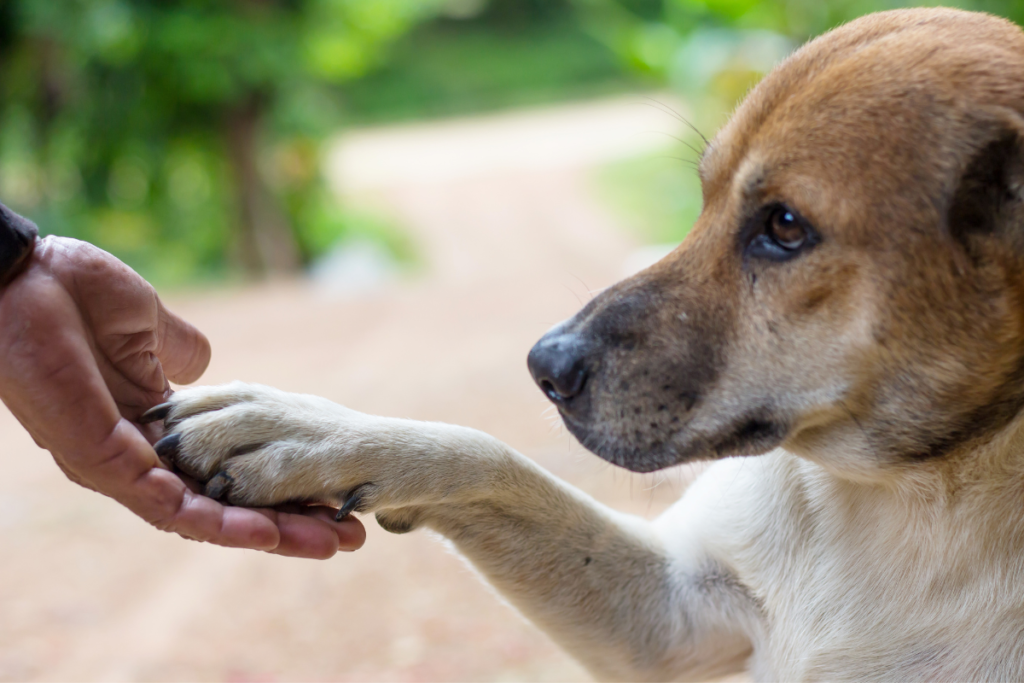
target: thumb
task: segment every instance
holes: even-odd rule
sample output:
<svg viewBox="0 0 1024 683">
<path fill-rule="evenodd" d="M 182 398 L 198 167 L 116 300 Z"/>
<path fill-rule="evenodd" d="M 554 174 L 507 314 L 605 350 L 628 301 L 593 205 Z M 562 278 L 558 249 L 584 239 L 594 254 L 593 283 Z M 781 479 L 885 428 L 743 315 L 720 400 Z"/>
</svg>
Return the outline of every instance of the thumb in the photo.
<svg viewBox="0 0 1024 683">
<path fill-rule="evenodd" d="M 211 359 L 211 348 L 208 339 L 196 328 L 165 308 L 162 302 L 158 300 L 159 314 L 156 355 L 160 360 L 165 373 L 170 380 L 178 384 L 186 384 L 196 381 L 205 371 Z"/>
</svg>

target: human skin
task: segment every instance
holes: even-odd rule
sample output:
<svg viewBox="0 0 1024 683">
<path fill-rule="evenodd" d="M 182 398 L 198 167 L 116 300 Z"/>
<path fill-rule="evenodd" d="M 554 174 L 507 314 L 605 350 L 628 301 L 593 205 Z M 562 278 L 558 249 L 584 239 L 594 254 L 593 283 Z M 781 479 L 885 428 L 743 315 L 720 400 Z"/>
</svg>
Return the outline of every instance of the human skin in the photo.
<svg viewBox="0 0 1024 683">
<path fill-rule="evenodd" d="M 332 510 L 321 507 L 254 509 L 225 506 L 199 494 L 196 485 L 168 469 L 151 447 L 160 431 L 160 424 L 140 425 L 139 418 L 148 409 L 165 401 L 173 393 L 168 380 L 183 385 L 197 380 L 207 368 L 211 354 L 209 342 L 198 330 L 165 308 L 151 285 L 115 257 L 87 243 L 65 238 L 49 237 L 36 241 L 34 251 L 11 281 L 0 289 L 0 398 L 41 447 L 49 451 L 69 480 L 113 498 L 152 525 L 187 538 L 232 547 L 256 549 L 282 555 L 326 559 L 338 552 L 359 549 L 365 540 L 365 529 L 353 516 L 335 523 Z"/>
</svg>

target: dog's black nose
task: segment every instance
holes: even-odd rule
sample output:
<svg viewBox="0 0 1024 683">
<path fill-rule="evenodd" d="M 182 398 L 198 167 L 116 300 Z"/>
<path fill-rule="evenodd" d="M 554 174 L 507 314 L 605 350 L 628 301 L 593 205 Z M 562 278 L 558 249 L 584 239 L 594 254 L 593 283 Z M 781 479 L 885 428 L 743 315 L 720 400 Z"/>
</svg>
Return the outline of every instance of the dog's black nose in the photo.
<svg viewBox="0 0 1024 683">
<path fill-rule="evenodd" d="M 586 348 L 579 335 L 561 332 L 557 328 L 544 336 L 531 350 L 528 356 L 528 367 L 534 379 L 543 392 L 555 403 L 564 403 L 579 395 L 582 391 L 587 379 Z"/>
</svg>

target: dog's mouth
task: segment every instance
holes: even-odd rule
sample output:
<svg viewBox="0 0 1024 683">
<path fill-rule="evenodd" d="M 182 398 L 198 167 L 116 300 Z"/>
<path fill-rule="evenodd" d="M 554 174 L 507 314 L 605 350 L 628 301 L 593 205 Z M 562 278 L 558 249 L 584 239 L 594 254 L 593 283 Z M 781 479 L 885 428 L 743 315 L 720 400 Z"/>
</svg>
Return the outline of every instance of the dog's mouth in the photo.
<svg viewBox="0 0 1024 683">
<path fill-rule="evenodd" d="M 694 419 L 681 420 L 678 428 L 668 433 L 652 433 L 652 429 L 633 423 L 596 423 L 592 420 L 579 418 L 559 406 L 559 411 L 566 427 L 583 446 L 596 455 L 615 465 L 637 473 L 647 473 L 690 462 L 740 456 L 762 455 L 781 446 L 790 430 L 787 423 L 772 416 L 763 409 L 753 410 L 738 418 L 725 421 L 722 428 L 706 431 L 696 427 Z"/>
</svg>

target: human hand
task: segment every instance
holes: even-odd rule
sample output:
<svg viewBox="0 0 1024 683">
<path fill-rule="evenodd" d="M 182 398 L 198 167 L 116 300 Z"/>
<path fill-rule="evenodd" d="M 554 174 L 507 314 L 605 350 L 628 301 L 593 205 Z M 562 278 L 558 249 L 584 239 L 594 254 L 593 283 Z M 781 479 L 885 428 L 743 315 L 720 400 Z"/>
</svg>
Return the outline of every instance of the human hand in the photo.
<svg viewBox="0 0 1024 683">
<path fill-rule="evenodd" d="M 111 255 L 91 245 L 71 239 L 50 237 L 39 241 L 24 270 L 0 292 L 0 397 L 40 446 L 49 450 L 65 474 L 76 483 L 114 498 L 154 526 L 190 538 L 226 546 L 258 549 L 284 555 L 326 559 L 339 550 L 359 549 L 365 538 L 365 529 L 354 517 L 335 524 L 332 510 L 326 508 L 254 509 L 226 507 L 195 492 L 184 479 L 165 468 L 150 445 L 159 434 L 156 426 L 137 423 L 144 411 L 164 401 L 171 393 L 167 378 L 181 384 L 197 380 L 211 359 L 209 343 L 198 330 L 165 309 L 150 284 Z"/>
</svg>

